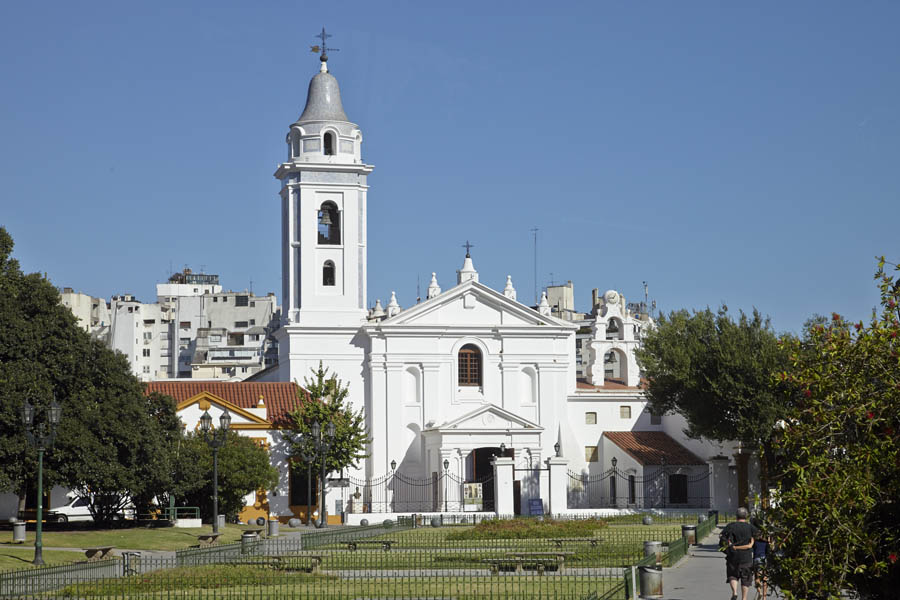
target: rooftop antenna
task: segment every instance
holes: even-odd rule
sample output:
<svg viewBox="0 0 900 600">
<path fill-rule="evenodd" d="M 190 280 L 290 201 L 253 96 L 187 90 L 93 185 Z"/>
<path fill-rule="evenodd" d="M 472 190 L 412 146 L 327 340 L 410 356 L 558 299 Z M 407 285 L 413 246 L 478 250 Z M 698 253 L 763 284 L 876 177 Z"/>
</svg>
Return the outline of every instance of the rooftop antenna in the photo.
<svg viewBox="0 0 900 600">
<path fill-rule="evenodd" d="M 323 25 L 322 32 L 313 37 L 321 39 L 321 44 L 311 46 L 311 52 L 316 53 L 320 53 L 320 59 L 323 63 L 328 61 L 327 51 L 340 51 L 337 48 L 327 47 L 326 40 L 332 36 L 331 34 L 327 34 Z"/>
<path fill-rule="evenodd" d="M 530 230 L 533 234 L 534 246 L 533 275 L 534 293 L 534 301 L 536 307 L 539 303 L 538 293 L 537 274 L 537 251 L 538 229 L 536 226 Z"/>
<path fill-rule="evenodd" d="M 252 296 L 253 290 L 253 282 L 252 277 L 249 282 L 249 291 Z"/>
</svg>

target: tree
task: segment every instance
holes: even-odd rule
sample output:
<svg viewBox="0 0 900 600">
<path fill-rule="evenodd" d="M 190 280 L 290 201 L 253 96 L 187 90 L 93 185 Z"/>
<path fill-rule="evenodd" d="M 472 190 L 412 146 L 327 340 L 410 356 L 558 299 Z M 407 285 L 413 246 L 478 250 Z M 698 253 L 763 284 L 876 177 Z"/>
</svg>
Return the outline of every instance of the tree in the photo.
<svg viewBox="0 0 900 600">
<path fill-rule="evenodd" d="M 683 415 L 689 425 L 685 433 L 690 437 L 741 442 L 743 447 L 760 451 L 764 494 L 767 490 L 766 467 L 772 458 L 770 442 L 775 424 L 784 413 L 784 400 L 772 375 L 785 367 L 786 355 L 770 325 L 770 321 L 755 310 L 750 316 L 741 311 L 735 322 L 724 305 L 715 314 L 709 309 L 692 313 L 682 309 L 660 318 L 657 328 L 648 332 L 636 354 L 647 381 L 646 394 L 651 412 L 659 416 L 671 411 Z"/>
<path fill-rule="evenodd" d="M 271 465 L 267 450 L 248 437 L 244 437 L 234 431 L 229 431 L 224 445 L 218 451 L 218 492 L 220 512 L 230 517 L 237 515 L 244 507 L 244 496 L 256 491 L 274 488 L 278 481 L 278 470 Z M 191 432 L 184 435 L 180 442 L 178 466 L 175 472 L 174 490 L 178 504 L 182 506 L 199 506 L 202 514 L 212 514 L 213 485 L 212 480 L 212 452 L 201 434 Z"/>
<path fill-rule="evenodd" d="M 96 521 L 112 519 L 130 497 L 144 503 L 166 487 L 166 474 L 171 471 L 167 439 L 181 430 L 170 398 L 144 395 L 142 384 L 134 377 L 125 356 L 111 351 L 80 328 L 72 312 L 61 304 L 58 292 L 48 279 L 38 274 L 23 275 L 12 255 L 12 237 L 0 227 L 0 489 L 19 492 L 22 505 L 27 487 L 35 481 L 37 451 L 25 442 L 19 413 L 26 398 L 42 410 L 55 395 L 63 410 L 56 441 L 45 457 L 45 485 L 61 484 L 92 500 L 91 509 Z"/>
<path fill-rule="evenodd" d="M 835 312 L 828 324 L 814 319 L 804 337 L 786 342 L 791 364 L 776 377 L 785 387 L 783 402 L 791 408 L 782 423 L 783 431 L 774 444 L 779 458 L 777 473 L 779 488 L 777 500 L 767 516 L 779 552 L 772 577 L 790 598 L 838 598 L 843 590 L 853 590 L 863 597 L 880 598 L 895 597 L 900 582 L 900 360 L 900 280 L 884 271 L 885 258 L 881 258 L 876 275 L 881 290 L 881 311 L 874 312 L 869 323 L 851 323 Z"/>
<path fill-rule="evenodd" d="M 302 437 L 311 435 L 311 425 L 318 420 L 324 431 L 326 425 L 332 421 L 335 426 L 335 437 L 325 463 L 326 472 L 338 471 L 351 465 L 355 466 L 359 460 L 367 457 L 365 450 L 370 441 L 366 431 L 364 419 L 362 411 L 354 412 L 348 400 L 349 387 L 342 384 L 336 375 L 328 375 L 329 370 L 320 363 L 317 370 L 311 369 L 313 378 L 305 378 L 304 383 L 309 398 L 301 397 L 300 406 L 289 415 L 291 421 L 286 436 L 295 468 L 300 468 L 303 464 L 300 457 L 307 443 Z M 313 464 L 314 473 L 321 469 L 321 462 L 317 459 Z M 300 394 L 305 395 L 301 389 Z"/>
</svg>

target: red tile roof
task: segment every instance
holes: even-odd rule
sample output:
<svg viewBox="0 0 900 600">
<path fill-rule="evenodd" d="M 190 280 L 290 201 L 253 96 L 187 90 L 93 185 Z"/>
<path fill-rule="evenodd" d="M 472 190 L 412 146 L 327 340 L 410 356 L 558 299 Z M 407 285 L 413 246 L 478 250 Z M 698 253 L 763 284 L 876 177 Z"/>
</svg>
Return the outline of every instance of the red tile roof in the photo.
<svg viewBox="0 0 900 600">
<path fill-rule="evenodd" d="M 277 426 L 284 424 L 288 413 L 298 408 L 300 403 L 299 394 L 308 397 L 308 393 L 295 383 L 289 382 L 239 382 L 174 380 L 153 381 L 146 384 L 145 393 L 158 392 L 173 397 L 178 404 L 205 392 L 216 396 L 241 408 L 255 408 L 262 396 L 267 410 L 267 420 Z"/>
<path fill-rule="evenodd" d="M 667 465 L 702 465 L 706 463 L 667 434 L 660 431 L 637 431 L 611 432 L 607 431 L 602 434 L 642 465 L 661 465 L 663 456 Z"/>
<path fill-rule="evenodd" d="M 576 384 L 576 390 L 585 390 L 589 391 L 602 390 L 638 390 L 643 388 L 644 380 L 641 381 L 641 386 L 636 387 L 628 386 L 623 381 L 612 379 L 608 379 L 604 381 L 604 385 L 600 386 L 596 386 L 588 382 L 584 379 L 577 379 Z"/>
</svg>

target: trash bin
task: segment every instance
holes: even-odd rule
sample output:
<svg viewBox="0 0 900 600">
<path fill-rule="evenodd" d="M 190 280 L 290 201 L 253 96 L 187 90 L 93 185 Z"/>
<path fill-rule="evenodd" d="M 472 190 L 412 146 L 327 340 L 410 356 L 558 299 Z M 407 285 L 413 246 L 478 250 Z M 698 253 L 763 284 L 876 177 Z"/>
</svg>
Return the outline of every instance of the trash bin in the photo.
<svg viewBox="0 0 900 600">
<path fill-rule="evenodd" d="M 26 521 L 17 521 L 12 522 L 13 530 L 13 543 L 24 543 L 26 540 Z"/>
<path fill-rule="evenodd" d="M 241 536 L 241 554 L 246 554 L 250 553 L 253 544 L 258 540 L 258 536 L 255 533 L 244 531 Z"/>
<path fill-rule="evenodd" d="M 640 598 L 654 599 L 663 597 L 663 579 L 662 581 L 663 572 L 661 568 L 646 566 L 639 566 L 639 594 Z"/>
<path fill-rule="evenodd" d="M 661 541 L 643 541 L 644 556 L 647 557 L 653 555 L 655 556 L 655 561 L 658 565 L 661 561 L 662 553 L 662 547 L 663 545 Z"/>
<path fill-rule="evenodd" d="M 696 525 L 681 525 L 682 532 L 682 536 L 685 541 L 686 545 L 691 546 L 697 544 L 696 533 L 697 528 Z"/>
<path fill-rule="evenodd" d="M 718 525 L 719 523 L 719 511 L 717 510 L 709 510 L 707 515 L 711 518 L 714 518 L 715 524 Z"/>
<path fill-rule="evenodd" d="M 225 515 L 220 514 L 219 516 L 218 514 L 218 527 L 220 531 L 225 528 L 225 523 L 226 523 L 225 519 Z"/>
<path fill-rule="evenodd" d="M 276 519 L 271 519 L 268 521 L 267 536 L 270 537 L 278 537 L 279 533 L 279 521 Z"/>
</svg>

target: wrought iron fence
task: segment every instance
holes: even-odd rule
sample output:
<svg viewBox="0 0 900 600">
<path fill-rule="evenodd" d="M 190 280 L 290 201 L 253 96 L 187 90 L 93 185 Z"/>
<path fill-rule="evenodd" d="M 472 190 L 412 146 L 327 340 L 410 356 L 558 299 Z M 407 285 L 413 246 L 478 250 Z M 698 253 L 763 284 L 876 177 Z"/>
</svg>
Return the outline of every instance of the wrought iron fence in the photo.
<svg viewBox="0 0 900 600">
<path fill-rule="evenodd" d="M 430 477 L 417 478 L 395 471 L 378 477 L 363 479 L 350 477 L 350 512 L 370 513 L 463 512 L 478 506 L 471 494 L 471 485 L 480 485 L 482 493 L 479 511 L 493 511 L 495 506 L 493 484 L 494 478 L 493 473 L 470 482 L 447 471 L 433 473 Z"/>
<path fill-rule="evenodd" d="M 135 556 L 0 574 L 0 593 L 5 597 L 24 597 L 50 594 L 56 597 L 99 598 L 154 598 L 163 593 L 167 598 L 329 598 L 340 599 L 385 597 L 472 598 L 569 598 L 606 600 L 623 599 L 633 585 L 630 565 L 645 564 L 643 540 L 660 540 L 667 546 L 661 562 L 670 566 L 687 551 L 679 526 L 605 527 L 579 537 L 536 539 L 505 539 L 499 536 L 476 540 L 457 533 L 467 531 L 460 527 L 421 527 L 413 517 L 400 519 L 390 525 L 337 528 L 289 537 L 263 539 L 250 545 L 230 544 L 208 549 L 180 551 L 175 558 Z M 713 519 L 697 524 L 698 539 L 702 539 L 716 527 Z"/>
<path fill-rule="evenodd" d="M 641 476 L 625 472 L 613 467 L 603 472 L 595 474 L 568 472 L 568 508 L 637 508 L 641 509 L 656 508 L 708 508 L 710 500 L 710 478 L 707 468 L 700 472 L 692 472 L 683 468 L 663 466 Z"/>
</svg>

